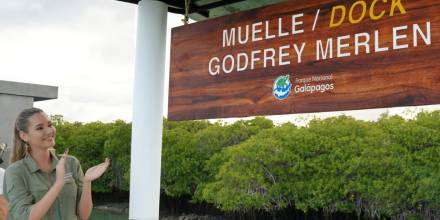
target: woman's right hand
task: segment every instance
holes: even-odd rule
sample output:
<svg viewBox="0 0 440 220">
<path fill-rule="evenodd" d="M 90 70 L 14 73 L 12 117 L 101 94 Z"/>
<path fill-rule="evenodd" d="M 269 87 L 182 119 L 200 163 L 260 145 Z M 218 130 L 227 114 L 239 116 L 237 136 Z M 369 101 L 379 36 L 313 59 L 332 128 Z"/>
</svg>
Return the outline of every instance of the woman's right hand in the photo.
<svg viewBox="0 0 440 220">
<path fill-rule="evenodd" d="M 61 192 L 64 185 L 65 166 L 68 150 L 66 150 L 59 160 L 56 166 L 56 179 L 54 184 L 45 194 L 42 198 L 31 206 L 29 214 L 28 219 L 43 219 L 46 215 Z"/>
<path fill-rule="evenodd" d="M 64 181 L 65 167 L 65 163 L 68 153 L 68 149 L 66 149 L 64 153 L 61 157 L 56 167 L 56 183 L 61 184 L 59 185 L 64 185 Z"/>
</svg>

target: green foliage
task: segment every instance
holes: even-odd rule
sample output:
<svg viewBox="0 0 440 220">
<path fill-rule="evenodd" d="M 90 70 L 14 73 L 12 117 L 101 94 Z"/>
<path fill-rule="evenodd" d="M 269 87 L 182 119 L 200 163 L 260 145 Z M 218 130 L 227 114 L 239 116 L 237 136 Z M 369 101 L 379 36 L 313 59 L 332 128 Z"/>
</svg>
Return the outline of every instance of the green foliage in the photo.
<svg viewBox="0 0 440 220">
<path fill-rule="evenodd" d="M 111 165 L 107 173 L 111 180 L 109 185 L 115 190 L 129 191 L 130 173 L 130 166 L 131 144 L 131 123 L 126 123 L 123 121 L 115 121 L 113 124 L 112 129 L 108 131 L 107 135 L 107 139 L 104 145 L 104 157 L 107 157 L 111 159 Z"/>
<path fill-rule="evenodd" d="M 287 152 L 287 149 L 276 131 L 280 129 L 273 128 L 264 131 L 238 145 L 224 149 L 221 153 L 214 156 L 208 163 L 208 170 L 217 171 L 215 177 L 203 187 L 199 196 L 204 199 L 215 204 L 223 210 L 232 211 L 244 211 L 256 209 L 272 210 L 282 208 L 288 206 L 288 201 L 283 194 L 283 190 L 286 173 L 291 167 L 296 165 L 296 158 Z M 285 127 L 283 128 L 293 131 L 294 127 Z"/>
<path fill-rule="evenodd" d="M 131 124 L 127 124 L 122 121 L 118 121 L 111 123 L 94 122 L 85 124 L 77 122 L 73 123 L 65 122 L 60 115 L 56 117 L 55 124 L 57 129 L 56 146 L 57 153 L 61 154 L 66 148 L 70 148 L 68 153 L 78 158 L 81 163 L 84 172 L 89 168 L 95 165 L 103 162 L 106 157 L 112 158 L 112 165 L 106 173 L 100 178 L 93 183 L 93 192 L 110 192 L 115 189 L 124 190 L 128 190 L 129 180 L 129 176 L 131 128 Z"/>
<path fill-rule="evenodd" d="M 162 163 L 162 170 L 161 187 L 167 195 L 176 197 L 185 194 L 192 194 L 194 191 L 197 183 L 200 182 L 199 177 L 201 175 L 200 170 L 200 159 L 191 144 L 192 133 L 178 126 L 176 129 L 170 130 L 165 129 L 163 134 Z"/>
<path fill-rule="evenodd" d="M 313 120 L 305 127 L 297 127 L 291 124 L 275 126 L 270 120 L 259 117 L 252 120 L 238 121 L 232 124 L 212 123 L 205 121 L 195 121 L 175 122 L 164 119 L 161 191 L 171 197 L 191 196 L 194 202 L 208 202 L 225 211 L 240 212 L 252 212 L 257 210 L 274 211 L 291 206 L 304 211 L 321 210 L 328 216 L 336 212 L 356 213 L 372 219 L 392 218 L 397 219 L 440 219 L 440 111 L 419 113 L 414 119 L 406 120 L 399 116 L 384 115 L 376 122 L 365 122 L 344 116 Z M 57 150 L 61 152 L 67 147 L 82 163 L 84 170 L 108 157 L 112 159 L 111 169 L 92 189 L 98 192 L 108 192 L 116 190 L 129 190 L 131 124 L 120 121 L 105 124 L 98 122 L 84 124 L 65 122 L 60 115 L 52 117 L 58 129 Z"/>
<path fill-rule="evenodd" d="M 212 178 L 211 173 L 206 171 L 206 163 L 211 157 L 225 148 L 239 143 L 258 133 L 260 130 L 273 127 L 273 123 L 269 120 L 259 117 L 246 121 L 239 121 L 230 125 L 223 125 L 219 123 L 211 124 L 205 121 L 175 122 L 165 121 L 163 136 L 162 161 L 162 171 L 161 188 L 169 196 L 177 196 L 197 194 L 208 180 Z"/>
<path fill-rule="evenodd" d="M 439 170 L 440 165 L 439 112 L 421 113 L 413 120 L 407 121 L 397 116 L 384 116 L 377 122 L 363 122 L 344 116 L 319 120 L 315 119 L 305 128 L 296 128 L 288 124 L 266 130 L 236 145 L 224 149 L 209 160 L 208 167 L 214 178 L 206 183 L 201 193 L 196 195 L 200 200 L 211 202 L 223 210 L 243 212 L 254 210 L 262 210 L 271 211 L 283 208 L 290 204 L 306 212 L 310 210 L 321 210 L 330 215 L 335 212 L 356 212 L 369 218 L 381 218 L 386 217 L 416 219 L 428 219 L 439 214 L 440 203 Z"/>
</svg>

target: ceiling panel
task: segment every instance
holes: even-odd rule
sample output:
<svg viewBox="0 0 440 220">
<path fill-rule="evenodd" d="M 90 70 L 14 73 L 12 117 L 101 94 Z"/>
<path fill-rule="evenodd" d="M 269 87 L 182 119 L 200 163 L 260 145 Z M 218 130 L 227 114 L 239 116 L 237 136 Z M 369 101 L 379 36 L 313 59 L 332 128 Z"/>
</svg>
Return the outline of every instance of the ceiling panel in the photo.
<svg viewBox="0 0 440 220">
<path fill-rule="evenodd" d="M 226 15 L 256 8 L 284 1 L 287 0 L 191 0 L 190 14 L 190 18 L 194 20 L 199 21 Z M 185 0 L 158 0 L 166 3 L 169 7 L 169 12 L 181 14 L 185 14 Z M 116 0 L 130 3 L 137 4 L 140 0 Z"/>
</svg>

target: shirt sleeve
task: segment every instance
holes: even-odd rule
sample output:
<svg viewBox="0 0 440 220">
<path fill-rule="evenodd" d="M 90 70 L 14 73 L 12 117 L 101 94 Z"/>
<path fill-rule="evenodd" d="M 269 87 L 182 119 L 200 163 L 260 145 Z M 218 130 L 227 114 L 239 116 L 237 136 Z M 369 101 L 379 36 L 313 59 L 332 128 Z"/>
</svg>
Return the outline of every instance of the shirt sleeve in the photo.
<svg viewBox="0 0 440 220">
<path fill-rule="evenodd" d="M 76 176 L 75 180 L 77 185 L 77 195 L 76 200 L 77 198 L 76 205 L 77 209 L 76 212 L 78 212 L 79 203 L 81 199 L 83 188 L 83 181 L 84 175 L 83 171 L 79 162 L 76 158 L 74 158 L 76 169 Z"/>
<path fill-rule="evenodd" d="M 33 197 L 30 192 L 26 187 L 24 182 L 23 177 L 21 177 L 19 172 L 14 169 L 11 170 L 7 169 L 5 173 L 5 177 L 4 185 L 5 183 L 6 196 L 9 201 L 9 213 L 14 219 L 21 220 L 25 220 L 29 219 L 30 211 L 34 201 Z"/>
</svg>

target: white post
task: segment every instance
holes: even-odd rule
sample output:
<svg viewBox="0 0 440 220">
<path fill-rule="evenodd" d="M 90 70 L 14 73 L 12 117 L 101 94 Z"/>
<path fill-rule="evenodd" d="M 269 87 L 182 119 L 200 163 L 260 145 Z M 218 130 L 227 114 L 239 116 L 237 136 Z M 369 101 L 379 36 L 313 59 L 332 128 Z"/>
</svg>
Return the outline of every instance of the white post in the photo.
<svg viewBox="0 0 440 220">
<path fill-rule="evenodd" d="M 132 143 L 131 150 L 130 198 L 129 219 L 138 220 L 159 220 L 160 181 L 161 159 L 163 112 L 163 105 L 164 73 L 166 42 L 167 12 L 167 7 L 163 2 L 148 0 L 141 0 L 138 5 L 136 56 L 133 103 Z"/>
</svg>

